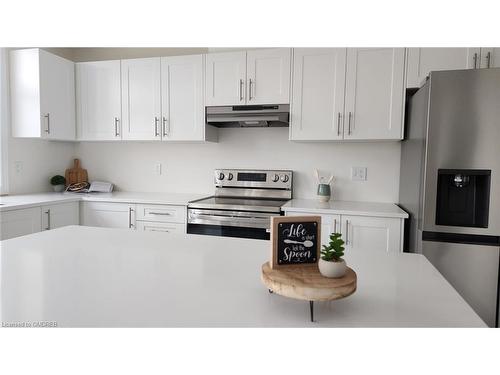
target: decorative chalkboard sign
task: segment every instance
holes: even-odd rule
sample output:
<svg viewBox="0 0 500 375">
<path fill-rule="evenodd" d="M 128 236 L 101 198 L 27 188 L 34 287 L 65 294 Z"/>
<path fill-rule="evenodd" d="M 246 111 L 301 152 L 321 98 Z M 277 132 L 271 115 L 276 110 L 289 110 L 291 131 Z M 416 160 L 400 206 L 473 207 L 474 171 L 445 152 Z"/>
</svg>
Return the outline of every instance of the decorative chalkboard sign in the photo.
<svg viewBox="0 0 500 375">
<path fill-rule="evenodd" d="M 281 216 L 271 218 L 271 244 L 272 248 L 271 255 L 271 267 L 274 268 L 278 266 L 308 264 L 315 264 L 318 260 L 321 235 L 320 231 L 321 225 L 321 217 L 317 216 Z"/>
</svg>

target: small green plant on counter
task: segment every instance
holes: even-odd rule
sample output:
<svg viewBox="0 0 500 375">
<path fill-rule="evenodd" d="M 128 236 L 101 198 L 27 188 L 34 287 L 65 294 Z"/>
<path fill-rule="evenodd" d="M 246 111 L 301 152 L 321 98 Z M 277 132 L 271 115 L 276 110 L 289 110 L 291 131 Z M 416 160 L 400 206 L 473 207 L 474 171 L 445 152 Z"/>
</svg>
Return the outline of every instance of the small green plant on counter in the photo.
<svg viewBox="0 0 500 375">
<path fill-rule="evenodd" d="M 65 185 L 66 181 L 65 177 L 64 177 L 60 175 L 54 175 L 50 180 L 51 185 L 55 186 L 58 185 Z"/>
<path fill-rule="evenodd" d="M 344 253 L 344 242 L 341 237 L 343 236 L 339 233 L 332 233 L 330 236 L 330 241 L 328 246 L 324 245 L 321 251 L 321 258 L 326 261 L 331 261 L 336 262 L 340 261 Z"/>
</svg>

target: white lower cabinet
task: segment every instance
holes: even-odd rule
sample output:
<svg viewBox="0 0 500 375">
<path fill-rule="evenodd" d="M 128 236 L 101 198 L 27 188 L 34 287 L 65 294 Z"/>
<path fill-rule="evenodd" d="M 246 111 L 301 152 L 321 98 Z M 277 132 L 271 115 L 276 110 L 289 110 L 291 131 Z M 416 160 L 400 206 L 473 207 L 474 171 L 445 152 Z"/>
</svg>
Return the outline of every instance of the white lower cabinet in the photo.
<svg viewBox="0 0 500 375">
<path fill-rule="evenodd" d="M 41 207 L 42 220 L 42 230 L 48 230 L 70 225 L 79 225 L 79 202 L 70 202 L 68 203 L 64 203 L 48 205 Z"/>
<path fill-rule="evenodd" d="M 135 229 L 135 204 L 121 203 L 97 202 L 81 202 L 81 224 L 85 226 L 89 226 L 115 228 L 126 228 Z"/>
<path fill-rule="evenodd" d="M 154 205 L 119 203 L 99 202 L 81 202 L 81 221 L 82 225 L 89 226 L 115 228 L 125 228 L 136 229 L 140 231 L 149 231 L 171 233 L 186 233 L 186 206 L 164 205 Z"/>
<path fill-rule="evenodd" d="M 185 206 L 165 205 L 149 205 L 137 204 L 136 221 L 137 230 L 142 231 L 160 232 L 169 233 L 186 233 L 186 226 L 187 210 Z"/>
<path fill-rule="evenodd" d="M 393 218 L 370 217 L 364 216 L 352 216 L 342 215 L 342 237 L 345 242 L 346 249 L 351 249 L 363 251 L 372 251 L 382 249 L 388 252 L 397 252 L 402 251 L 402 230 L 401 219 Z"/>
<path fill-rule="evenodd" d="M 186 232 L 185 228 L 185 224 L 172 223 L 154 222 L 141 221 L 137 221 L 136 225 L 138 231 L 154 232 L 175 233 L 181 234 Z"/>
<path fill-rule="evenodd" d="M 3 240 L 30 234 L 40 232 L 42 227 L 40 211 L 40 207 L 32 207 L 34 208 L 29 208 L 10 211 L 0 212 L 0 239 Z"/>
<path fill-rule="evenodd" d="M 351 249 L 359 251 L 374 251 L 383 249 L 388 252 L 401 252 L 403 239 L 403 219 L 395 218 L 335 214 L 319 215 L 313 212 L 301 212 L 287 211 L 285 215 L 290 216 L 312 215 L 321 217 L 321 245 L 328 244 L 330 233 L 341 233 L 347 250 Z"/>
</svg>

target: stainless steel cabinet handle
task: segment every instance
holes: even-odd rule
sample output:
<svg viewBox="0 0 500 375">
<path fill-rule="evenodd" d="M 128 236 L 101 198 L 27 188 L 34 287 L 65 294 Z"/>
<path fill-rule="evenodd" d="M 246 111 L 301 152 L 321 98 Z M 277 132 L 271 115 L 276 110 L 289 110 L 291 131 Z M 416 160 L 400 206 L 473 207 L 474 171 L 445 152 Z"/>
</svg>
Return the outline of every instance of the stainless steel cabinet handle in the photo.
<svg viewBox="0 0 500 375">
<path fill-rule="evenodd" d="M 346 243 L 347 245 L 350 244 L 349 237 L 349 220 L 346 220 Z"/>
<path fill-rule="evenodd" d="M 160 215 L 167 216 L 171 216 L 171 213 L 155 212 L 149 212 L 150 215 Z"/>
<path fill-rule="evenodd" d="M 341 118 L 341 114 L 339 111 L 338 115 L 337 124 L 337 135 L 339 136 L 341 135 L 340 130 Z"/>
<path fill-rule="evenodd" d="M 243 79 L 240 79 L 239 85 L 240 101 L 243 101 L 243 87 L 244 83 Z"/>
<path fill-rule="evenodd" d="M 162 119 L 163 135 L 164 136 L 168 136 L 169 130 L 170 130 L 169 128 L 167 132 L 167 121 L 166 117 L 163 117 Z"/>
<path fill-rule="evenodd" d="M 477 64 L 478 54 L 476 53 L 475 52 L 473 57 L 474 65 L 474 69 L 477 69 Z"/>
<path fill-rule="evenodd" d="M 490 68 L 491 62 L 491 52 L 488 52 L 486 56 L 487 62 L 487 68 Z"/>
<path fill-rule="evenodd" d="M 158 129 L 159 118 L 157 117 L 156 116 L 154 121 L 155 125 L 155 137 L 158 137 L 160 135 Z"/>
<path fill-rule="evenodd" d="M 151 232 L 157 232 L 170 233 L 170 231 L 168 230 L 154 229 L 150 229 Z"/>
<path fill-rule="evenodd" d="M 249 100 L 253 99 L 252 98 L 252 89 L 253 83 L 254 83 L 252 79 L 249 79 Z"/>
<path fill-rule="evenodd" d="M 334 219 L 334 232 L 337 233 L 337 221 L 338 220 Z"/>
<path fill-rule="evenodd" d="M 351 125 L 352 112 L 349 112 L 348 115 L 348 135 L 351 135 L 352 134 Z"/>
<path fill-rule="evenodd" d="M 118 137 L 120 135 L 119 132 L 118 126 L 119 120 L 120 119 L 116 117 L 114 118 L 115 132 L 115 137 Z"/>
<path fill-rule="evenodd" d="M 133 209 L 129 207 L 129 228 L 133 228 L 134 224 L 133 226 L 132 219 L 132 215 Z"/>
<path fill-rule="evenodd" d="M 48 210 L 44 213 L 47 214 L 47 225 L 46 230 L 50 230 L 51 229 L 50 226 L 51 226 L 50 219 L 50 209 L 46 209 Z"/>
<path fill-rule="evenodd" d="M 44 117 L 47 119 L 46 124 L 47 125 L 45 131 L 48 134 L 50 134 L 50 113 L 47 113 Z"/>
</svg>

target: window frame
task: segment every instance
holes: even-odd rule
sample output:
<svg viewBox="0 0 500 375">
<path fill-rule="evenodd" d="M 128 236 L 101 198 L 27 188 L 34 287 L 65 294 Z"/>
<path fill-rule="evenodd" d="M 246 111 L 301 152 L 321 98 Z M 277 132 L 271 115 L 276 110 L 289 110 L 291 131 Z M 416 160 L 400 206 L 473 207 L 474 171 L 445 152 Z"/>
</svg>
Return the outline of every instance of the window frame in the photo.
<svg viewBox="0 0 500 375">
<path fill-rule="evenodd" d="M 4 195 L 8 194 L 8 176 L 9 172 L 8 155 L 8 144 L 10 125 L 9 85 L 8 82 L 9 77 L 8 72 L 9 72 L 8 65 L 8 48 L 0 48 L 0 195 Z"/>
</svg>

